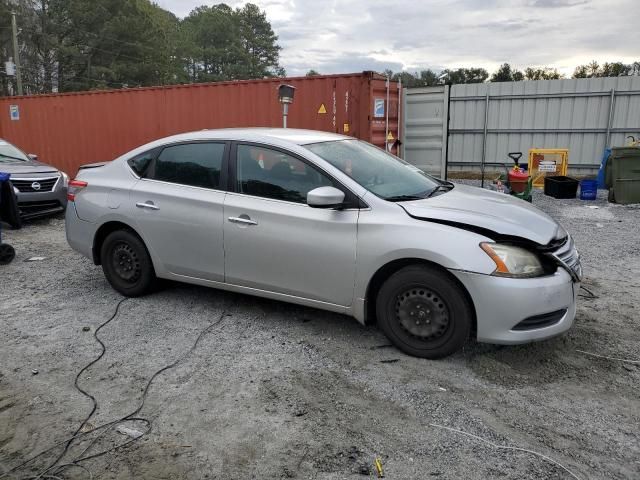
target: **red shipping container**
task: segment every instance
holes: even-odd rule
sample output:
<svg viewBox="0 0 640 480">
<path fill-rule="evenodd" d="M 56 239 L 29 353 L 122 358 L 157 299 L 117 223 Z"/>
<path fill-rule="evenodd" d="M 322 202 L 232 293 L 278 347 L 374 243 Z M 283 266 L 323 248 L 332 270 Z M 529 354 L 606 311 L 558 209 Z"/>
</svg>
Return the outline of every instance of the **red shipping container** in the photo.
<svg viewBox="0 0 640 480">
<path fill-rule="evenodd" d="M 373 72 L 353 74 L 240 81 L 186 85 L 0 98 L 0 136 L 29 153 L 37 154 L 41 160 L 74 175 L 81 164 L 111 160 L 144 143 L 174 134 L 197 130 L 233 127 L 282 127 L 282 107 L 277 98 L 278 86 L 284 83 L 296 86 L 294 102 L 289 108 L 288 127 L 336 132 L 369 141 L 384 148 L 387 143 L 395 153 L 395 140 L 399 138 L 400 91 L 396 82 L 389 82 L 389 101 L 387 106 L 387 83 L 385 77 Z"/>
</svg>

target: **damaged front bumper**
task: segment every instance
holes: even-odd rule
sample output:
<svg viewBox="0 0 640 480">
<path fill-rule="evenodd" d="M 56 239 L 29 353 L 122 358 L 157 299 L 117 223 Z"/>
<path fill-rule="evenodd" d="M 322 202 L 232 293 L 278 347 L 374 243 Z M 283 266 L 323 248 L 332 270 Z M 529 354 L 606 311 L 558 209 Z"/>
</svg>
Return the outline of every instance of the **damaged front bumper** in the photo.
<svg viewBox="0 0 640 480">
<path fill-rule="evenodd" d="M 462 271 L 450 271 L 466 288 L 473 300 L 477 321 L 477 341 L 500 344 L 517 344 L 546 339 L 562 334 L 571 328 L 574 322 L 576 311 L 576 302 L 579 284 L 574 282 L 572 274 L 559 268 L 555 274 L 534 278 L 508 278 Z"/>
</svg>

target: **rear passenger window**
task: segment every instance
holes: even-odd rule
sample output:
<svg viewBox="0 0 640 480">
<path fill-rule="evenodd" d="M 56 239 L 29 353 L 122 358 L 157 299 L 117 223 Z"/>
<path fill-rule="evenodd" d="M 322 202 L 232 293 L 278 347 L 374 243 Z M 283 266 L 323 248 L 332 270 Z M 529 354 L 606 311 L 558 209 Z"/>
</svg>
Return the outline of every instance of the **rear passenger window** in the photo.
<svg viewBox="0 0 640 480">
<path fill-rule="evenodd" d="M 154 151 L 150 152 L 146 152 L 135 157 L 129 160 L 128 163 L 131 169 L 140 177 L 144 177 L 147 170 L 154 156 Z"/>
<path fill-rule="evenodd" d="M 185 185 L 216 189 L 220 188 L 220 177 L 225 147 L 225 143 L 194 143 L 171 146 L 164 149 L 156 159 L 153 178 L 158 180 Z"/>
<path fill-rule="evenodd" d="M 301 203 L 306 203 L 307 193 L 316 188 L 324 186 L 334 186 L 333 182 L 327 177 L 311 166 L 290 155 L 271 149 L 248 145 L 238 145 L 237 152 L 236 174 L 237 178 L 237 192 L 262 197 Z"/>
</svg>

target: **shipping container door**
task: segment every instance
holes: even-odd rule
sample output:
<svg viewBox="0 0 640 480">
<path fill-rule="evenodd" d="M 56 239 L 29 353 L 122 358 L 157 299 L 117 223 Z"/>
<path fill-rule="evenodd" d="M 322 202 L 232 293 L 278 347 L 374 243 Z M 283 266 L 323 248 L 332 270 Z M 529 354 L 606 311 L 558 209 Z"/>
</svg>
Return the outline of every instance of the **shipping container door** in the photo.
<svg viewBox="0 0 640 480">
<path fill-rule="evenodd" d="M 405 89 L 403 97 L 403 158 L 410 163 L 430 174 L 443 178 L 445 177 L 447 140 L 449 86 L 440 86 L 423 88 Z"/>
</svg>

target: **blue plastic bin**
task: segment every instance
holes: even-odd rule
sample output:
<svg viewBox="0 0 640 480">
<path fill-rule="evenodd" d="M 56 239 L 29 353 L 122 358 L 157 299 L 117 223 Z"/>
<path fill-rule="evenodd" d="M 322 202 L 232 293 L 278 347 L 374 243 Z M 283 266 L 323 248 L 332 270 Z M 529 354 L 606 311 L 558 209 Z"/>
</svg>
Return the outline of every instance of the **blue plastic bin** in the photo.
<svg viewBox="0 0 640 480">
<path fill-rule="evenodd" d="M 580 200 L 595 200 L 597 197 L 598 181 L 593 179 L 587 179 L 580 181 Z"/>
</svg>

